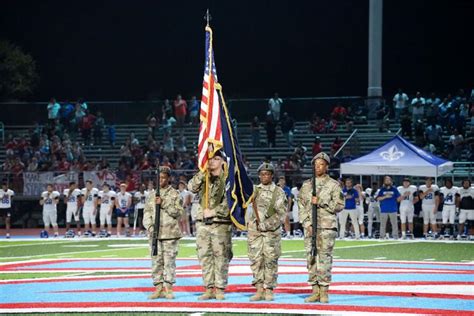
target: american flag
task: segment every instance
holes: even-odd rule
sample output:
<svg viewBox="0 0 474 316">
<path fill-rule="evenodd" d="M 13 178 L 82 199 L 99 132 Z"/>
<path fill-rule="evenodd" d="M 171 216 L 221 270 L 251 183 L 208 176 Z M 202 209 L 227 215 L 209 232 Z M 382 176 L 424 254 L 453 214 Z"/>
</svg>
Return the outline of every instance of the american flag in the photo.
<svg viewBox="0 0 474 316">
<path fill-rule="evenodd" d="M 209 146 L 209 142 L 213 144 L 213 153 L 221 148 L 222 148 L 222 136 L 220 102 L 218 93 L 216 89 L 218 85 L 212 45 L 212 29 L 208 26 L 206 26 L 206 36 L 205 65 L 203 85 L 202 96 L 200 110 L 200 123 L 198 153 L 198 165 L 201 171 L 205 171 L 207 166 Z"/>
<path fill-rule="evenodd" d="M 228 168 L 228 173 L 226 179 L 226 198 L 231 214 L 231 221 L 240 229 L 245 230 L 245 214 L 246 208 L 253 194 L 253 184 L 246 171 L 232 122 L 232 119 L 224 101 L 222 89 L 217 79 L 212 46 L 212 30 L 208 25 L 206 28 L 206 56 L 200 117 L 201 122 L 200 129 L 198 151 L 198 161 L 200 170 L 206 171 L 209 154 L 209 144 L 211 143 L 213 147 L 213 151 L 210 156 L 212 157 L 214 151 L 221 150 L 224 152 Z"/>
</svg>

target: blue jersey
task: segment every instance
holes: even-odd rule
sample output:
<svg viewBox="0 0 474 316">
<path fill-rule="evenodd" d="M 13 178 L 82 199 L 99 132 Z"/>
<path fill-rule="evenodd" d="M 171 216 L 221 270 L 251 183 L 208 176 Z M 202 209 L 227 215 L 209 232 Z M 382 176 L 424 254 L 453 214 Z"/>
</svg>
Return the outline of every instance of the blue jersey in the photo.
<svg viewBox="0 0 474 316">
<path fill-rule="evenodd" d="M 377 197 L 388 196 L 388 198 L 381 200 L 380 201 L 380 209 L 381 213 L 390 213 L 397 212 L 398 208 L 397 199 L 400 195 L 399 191 L 395 187 L 391 186 L 392 187 L 382 187 L 379 191 Z"/>
<path fill-rule="evenodd" d="M 356 209 L 356 199 L 360 198 L 359 197 L 358 191 L 353 188 L 349 189 L 348 190 L 345 186 L 342 191 L 345 198 L 345 209 L 351 209 L 349 210 Z"/>
</svg>

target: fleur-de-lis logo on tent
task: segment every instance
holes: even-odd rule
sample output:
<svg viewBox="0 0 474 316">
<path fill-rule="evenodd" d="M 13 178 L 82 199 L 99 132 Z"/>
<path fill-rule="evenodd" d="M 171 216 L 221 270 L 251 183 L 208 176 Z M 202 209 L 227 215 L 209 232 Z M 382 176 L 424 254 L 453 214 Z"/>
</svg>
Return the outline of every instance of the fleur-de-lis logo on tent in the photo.
<svg viewBox="0 0 474 316">
<path fill-rule="evenodd" d="M 402 151 L 400 151 L 396 145 L 393 145 L 386 151 L 381 152 L 380 155 L 384 160 L 392 161 L 397 160 L 404 156 L 405 153 Z"/>
</svg>

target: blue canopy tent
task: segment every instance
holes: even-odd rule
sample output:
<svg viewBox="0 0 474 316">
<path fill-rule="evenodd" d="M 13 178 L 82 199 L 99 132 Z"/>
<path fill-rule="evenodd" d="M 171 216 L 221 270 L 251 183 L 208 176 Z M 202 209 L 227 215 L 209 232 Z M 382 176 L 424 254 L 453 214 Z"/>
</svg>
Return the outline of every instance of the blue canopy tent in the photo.
<svg viewBox="0 0 474 316">
<path fill-rule="evenodd" d="M 366 155 L 346 163 L 341 163 L 341 174 L 376 175 L 389 175 L 433 177 L 437 178 L 453 169 L 453 162 L 448 161 L 431 154 L 417 147 L 401 137 L 397 135 L 385 144 Z"/>
</svg>

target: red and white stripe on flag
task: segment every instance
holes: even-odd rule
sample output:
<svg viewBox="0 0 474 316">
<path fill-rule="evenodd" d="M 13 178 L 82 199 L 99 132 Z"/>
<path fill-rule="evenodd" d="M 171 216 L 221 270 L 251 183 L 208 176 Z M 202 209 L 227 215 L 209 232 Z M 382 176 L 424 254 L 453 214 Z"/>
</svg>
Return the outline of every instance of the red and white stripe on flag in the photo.
<svg viewBox="0 0 474 316">
<path fill-rule="evenodd" d="M 206 62 L 207 67 L 204 75 L 202 95 L 200 110 L 200 126 L 199 133 L 198 156 L 198 166 L 202 171 L 206 170 L 209 153 L 209 147 L 211 143 L 213 148 L 211 155 L 222 147 L 221 114 L 221 108 L 219 96 L 217 89 L 219 88 L 216 78 L 213 60 L 212 39 L 212 31 L 205 29 L 209 32 L 210 37 Z"/>
</svg>

